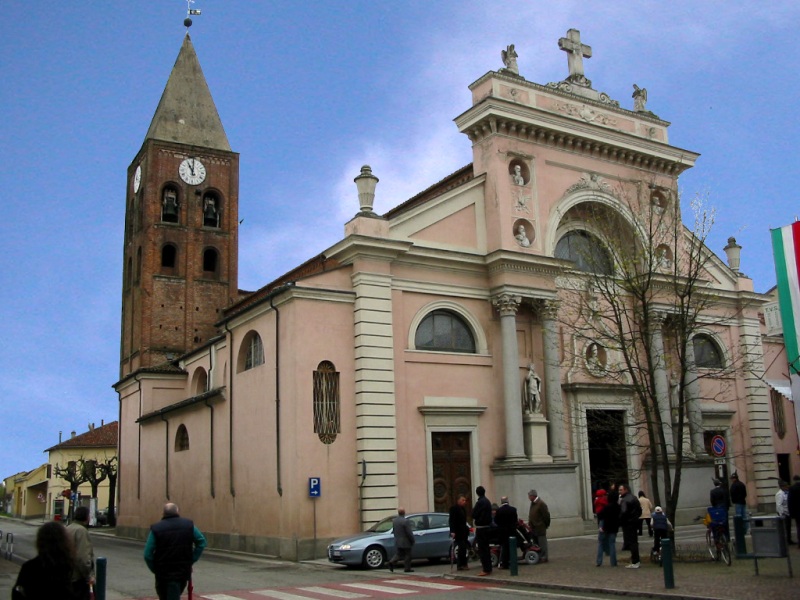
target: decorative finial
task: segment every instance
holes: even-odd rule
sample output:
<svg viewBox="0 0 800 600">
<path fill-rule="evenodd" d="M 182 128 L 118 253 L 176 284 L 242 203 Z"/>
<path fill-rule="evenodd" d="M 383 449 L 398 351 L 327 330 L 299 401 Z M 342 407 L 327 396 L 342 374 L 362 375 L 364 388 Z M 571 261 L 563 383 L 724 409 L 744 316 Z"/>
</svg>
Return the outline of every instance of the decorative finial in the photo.
<svg viewBox="0 0 800 600">
<path fill-rule="evenodd" d="M 201 15 L 201 9 L 192 9 L 191 6 L 196 0 L 186 0 L 187 4 L 187 16 L 184 20 L 184 25 L 187 29 L 187 32 L 192 23 L 191 16 L 197 16 Z"/>
<path fill-rule="evenodd" d="M 376 186 L 379 180 L 373 173 L 369 165 L 363 165 L 360 173 L 354 180 L 357 186 L 360 208 L 361 213 L 372 213 Z"/>
</svg>

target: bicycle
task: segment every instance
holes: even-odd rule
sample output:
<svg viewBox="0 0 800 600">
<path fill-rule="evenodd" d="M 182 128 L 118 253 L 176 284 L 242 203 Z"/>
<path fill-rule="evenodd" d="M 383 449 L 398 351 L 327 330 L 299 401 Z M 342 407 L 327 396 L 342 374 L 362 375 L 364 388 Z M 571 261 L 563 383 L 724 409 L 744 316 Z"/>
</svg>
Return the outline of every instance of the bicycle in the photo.
<svg viewBox="0 0 800 600">
<path fill-rule="evenodd" d="M 727 511 L 725 508 L 713 507 L 709 507 L 707 515 L 703 519 L 704 524 L 706 524 L 706 541 L 709 554 L 712 560 L 718 561 L 723 560 L 727 566 L 731 566 L 732 562 L 731 544 L 728 535 Z"/>
</svg>

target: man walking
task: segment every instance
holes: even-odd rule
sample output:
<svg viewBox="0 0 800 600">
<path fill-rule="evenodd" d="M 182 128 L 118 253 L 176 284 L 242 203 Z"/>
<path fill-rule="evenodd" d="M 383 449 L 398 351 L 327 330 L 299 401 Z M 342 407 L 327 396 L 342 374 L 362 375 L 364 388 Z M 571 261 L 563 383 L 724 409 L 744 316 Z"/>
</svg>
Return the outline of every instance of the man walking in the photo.
<svg viewBox="0 0 800 600">
<path fill-rule="evenodd" d="M 398 507 L 398 515 L 393 521 L 393 532 L 395 543 L 395 554 L 388 563 L 389 570 L 394 572 L 394 564 L 401 559 L 404 561 L 404 572 L 413 572 L 411 565 L 411 560 L 412 548 L 415 543 L 413 532 L 412 524 L 405 516 L 406 512 L 403 507 Z"/>
<path fill-rule="evenodd" d="M 537 542 L 541 549 L 540 558 L 541 564 L 549 561 L 547 537 L 547 531 L 551 522 L 551 518 L 547 504 L 538 496 L 538 492 L 533 488 L 528 495 L 531 502 L 529 510 L 528 520 L 529 525 L 537 539 Z"/>
<path fill-rule="evenodd" d="M 742 519 L 743 530 L 746 535 L 749 530 L 749 521 L 747 520 L 746 503 L 747 490 L 746 485 L 739 480 L 737 473 L 732 473 L 731 478 L 732 482 L 730 488 L 730 498 L 735 510 L 734 515 Z"/>
<path fill-rule="evenodd" d="M 144 553 L 145 561 L 148 567 L 155 575 L 155 585 L 159 600 L 179 600 L 191 577 L 193 563 L 199 559 L 206 545 L 206 539 L 191 520 L 179 516 L 178 506 L 173 503 L 168 503 L 164 506 L 162 519 L 151 526 Z"/>
<path fill-rule="evenodd" d="M 88 532 L 89 518 L 89 509 L 84 506 L 75 507 L 73 522 L 66 528 L 69 537 L 72 541 L 75 550 L 76 568 L 73 577 L 73 588 L 77 597 L 83 600 L 88 600 L 90 596 L 90 587 L 94 585 L 94 559 L 93 546 Z"/>
<path fill-rule="evenodd" d="M 518 516 L 517 509 L 509 504 L 508 497 L 504 496 L 501 499 L 501 504 L 495 515 L 495 522 L 499 532 L 501 549 L 500 568 L 505 569 L 509 569 L 510 557 L 510 538 L 515 537 L 518 523 Z"/>
<path fill-rule="evenodd" d="M 492 568 L 490 553 L 490 544 L 492 520 L 492 509 L 491 502 L 485 497 L 485 488 L 479 485 L 476 489 L 477 500 L 473 508 L 472 514 L 476 532 L 476 542 L 478 545 L 478 551 L 482 567 L 479 576 L 487 576 L 491 574 Z"/>
<path fill-rule="evenodd" d="M 626 568 L 637 569 L 640 567 L 640 562 L 638 536 L 638 525 L 642 510 L 638 498 L 631 493 L 627 484 L 622 484 L 619 486 L 620 500 L 620 522 L 623 532 L 623 544 L 631 553 L 631 564 Z"/>
<path fill-rule="evenodd" d="M 449 519 L 450 534 L 454 541 L 456 554 L 455 555 L 458 570 L 469 570 L 467 554 L 468 549 L 469 526 L 467 521 L 466 508 L 467 499 L 465 495 L 460 495 L 456 503 L 450 508 Z"/>
</svg>

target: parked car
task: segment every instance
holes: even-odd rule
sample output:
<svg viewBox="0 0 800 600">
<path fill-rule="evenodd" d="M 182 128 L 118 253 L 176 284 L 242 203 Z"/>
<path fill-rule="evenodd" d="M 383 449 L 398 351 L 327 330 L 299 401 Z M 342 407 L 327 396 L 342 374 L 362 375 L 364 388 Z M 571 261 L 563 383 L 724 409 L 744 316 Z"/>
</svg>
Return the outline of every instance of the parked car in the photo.
<svg viewBox="0 0 800 600">
<path fill-rule="evenodd" d="M 366 568 L 375 569 L 382 567 L 395 553 L 395 544 L 392 529 L 392 523 L 395 515 L 382 520 L 364 532 L 336 540 L 328 546 L 327 552 L 329 561 L 350 566 L 362 566 Z M 451 542 L 449 527 L 449 515 L 445 513 L 416 513 L 405 515 L 411 523 L 415 541 L 412 551 L 412 559 L 427 559 L 434 561 L 449 557 Z"/>
</svg>

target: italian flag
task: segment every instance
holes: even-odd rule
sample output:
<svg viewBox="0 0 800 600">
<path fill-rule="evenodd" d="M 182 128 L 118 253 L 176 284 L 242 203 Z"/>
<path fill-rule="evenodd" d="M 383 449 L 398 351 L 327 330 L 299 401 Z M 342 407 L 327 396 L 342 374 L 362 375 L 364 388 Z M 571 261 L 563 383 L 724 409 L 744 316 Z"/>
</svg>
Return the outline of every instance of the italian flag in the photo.
<svg viewBox="0 0 800 600">
<path fill-rule="evenodd" d="M 775 262 L 780 311 L 791 386 L 795 413 L 795 422 L 800 438 L 800 350 L 799 346 L 800 336 L 800 220 L 791 225 L 771 230 L 773 249 Z"/>
</svg>

